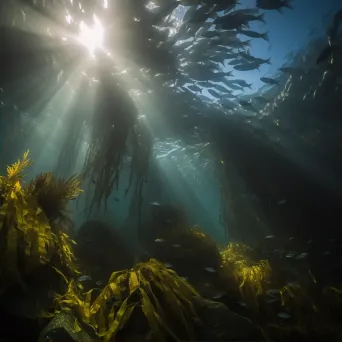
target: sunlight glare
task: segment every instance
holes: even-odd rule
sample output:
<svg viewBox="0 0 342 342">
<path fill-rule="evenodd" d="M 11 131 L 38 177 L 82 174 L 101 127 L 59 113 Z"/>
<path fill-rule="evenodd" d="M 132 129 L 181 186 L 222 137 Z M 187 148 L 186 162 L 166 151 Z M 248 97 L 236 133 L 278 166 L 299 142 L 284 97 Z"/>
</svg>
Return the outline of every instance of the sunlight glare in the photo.
<svg viewBox="0 0 342 342">
<path fill-rule="evenodd" d="M 95 50 L 103 48 L 104 30 L 102 25 L 98 18 L 94 15 L 94 25 L 90 27 L 86 25 L 83 21 L 80 24 L 80 31 L 78 39 L 80 43 L 86 47 L 93 56 Z"/>
</svg>

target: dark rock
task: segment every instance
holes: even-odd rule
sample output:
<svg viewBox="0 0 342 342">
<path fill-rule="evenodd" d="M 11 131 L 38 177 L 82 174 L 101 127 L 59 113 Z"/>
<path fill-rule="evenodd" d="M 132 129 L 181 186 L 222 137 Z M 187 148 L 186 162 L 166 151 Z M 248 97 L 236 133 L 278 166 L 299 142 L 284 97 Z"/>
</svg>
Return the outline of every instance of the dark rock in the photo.
<svg viewBox="0 0 342 342">
<path fill-rule="evenodd" d="M 265 341 L 261 330 L 249 320 L 235 313 L 227 308 L 224 304 L 207 300 L 201 298 L 194 302 L 195 309 L 203 325 L 197 329 L 197 341 L 204 341 L 247 342 L 247 341 L 260 342 Z"/>
<path fill-rule="evenodd" d="M 71 315 L 64 313 L 57 314 L 43 330 L 40 335 L 38 342 L 97 342 L 100 340 L 95 337 L 91 337 L 90 334 L 83 329 L 76 333 L 74 330 L 75 317 Z"/>
</svg>

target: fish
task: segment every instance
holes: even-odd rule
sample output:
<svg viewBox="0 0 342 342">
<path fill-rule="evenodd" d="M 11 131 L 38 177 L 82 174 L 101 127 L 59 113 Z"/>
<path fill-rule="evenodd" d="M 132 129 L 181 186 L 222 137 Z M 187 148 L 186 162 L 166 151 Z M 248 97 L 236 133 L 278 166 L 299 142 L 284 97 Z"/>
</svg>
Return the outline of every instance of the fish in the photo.
<svg viewBox="0 0 342 342">
<path fill-rule="evenodd" d="M 233 67 L 235 70 L 242 71 L 249 71 L 259 69 L 260 65 L 259 63 L 247 63 L 249 64 L 244 64 L 236 65 Z"/>
<path fill-rule="evenodd" d="M 210 273 L 216 273 L 216 270 L 212 267 L 205 267 L 204 270 Z"/>
<path fill-rule="evenodd" d="M 295 252 L 291 252 L 287 254 L 286 257 L 288 259 L 294 258 L 296 255 L 296 253 Z"/>
<path fill-rule="evenodd" d="M 173 268 L 173 265 L 169 263 L 164 263 L 167 269 L 168 268 Z"/>
<path fill-rule="evenodd" d="M 218 293 L 213 295 L 212 298 L 216 300 L 220 299 L 225 296 L 226 293 L 224 292 L 220 292 Z"/>
<path fill-rule="evenodd" d="M 165 240 L 160 238 L 158 238 L 153 241 L 157 243 L 161 243 L 165 242 Z"/>
<path fill-rule="evenodd" d="M 308 253 L 301 253 L 300 255 L 296 257 L 296 260 L 300 260 L 304 259 L 308 257 Z"/>
<path fill-rule="evenodd" d="M 102 281 L 98 281 L 97 280 L 96 285 L 101 286 L 104 284 Z"/>
<path fill-rule="evenodd" d="M 276 10 L 281 11 L 282 8 L 287 7 L 285 8 L 293 9 L 293 8 L 290 4 L 290 0 L 257 0 L 256 5 L 258 8 L 266 10 Z"/>
<path fill-rule="evenodd" d="M 173 244 L 172 247 L 176 248 L 180 248 L 182 246 L 178 244 Z"/>
<path fill-rule="evenodd" d="M 239 305 L 243 307 L 247 307 L 247 304 L 244 302 L 238 302 Z"/>
<path fill-rule="evenodd" d="M 268 235 L 270 236 L 266 236 L 265 239 L 274 239 L 275 236 L 273 235 Z"/>
<path fill-rule="evenodd" d="M 204 32 L 200 35 L 205 38 L 210 38 L 219 37 L 220 33 L 217 31 L 207 31 L 205 32 Z"/>
<path fill-rule="evenodd" d="M 278 85 L 279 84 L 278 81 L 275 80 L 271 78 L 265 77 L 261 77 L 260 80 L 265 83 L 268 84 L 274 85 Z"/>
<path fill-rule="evenodd" d="M 278 313 L 277 317 L 284 319 L 288 319 L 292 317 L 291 315 L 285 312 L 282 312 Z"/>
<path fill-rule="evenodd" d="M 216 84 L 214 85 L 215 89 L 216 89 L 221 92 L 228 93 L 231 91 L 226 88 L 220 85 Z"/>
<path fill-rule="evenodd" d="M 214 90 L 212 89 L 208 89 L 208 92 L 214 97 L 220 99 L 221 97 L 221 95 Z"/>
<path fill-rule="evenodd" d="M 214 85 L 214 84 L 208 81 L 204 82 L 198 82 L 197 84 L 202 87 L 209 88 L 213 87 Z"/>
<path fill-rule="evenodd" d="M 199 92 L 203 90 L 202 89 L 196 85 L 191 85 L 186 87 L 190 88 L 189 89 L 195 92 Z"/>
<path fill-rule="evenodd" d="M 84 276 L 81 276 L 77 279 L 79 282 L 88 281 L 92 280 L 91 276 L 87 275 L 82 275 Z"/>
<path fill-rule="evenodd" d="M 121 201 L 117 198 L 112 198 L 117 202 Z"/>
<path fill-rule="evenodd" d="M 245 61 L 241 59 L 237 59 L 236 60 L 232 60 L 226 64 L 230 65 L 234 65 L 241 64 Z"/>
<path fill-rule="evenodd" d="M 260 33 L 254 31 L 248 30 L 238 30 L 238 33 L 245 35 L 252 38 L 261 38 L 268 42 L 269 42 L 268 32 Z"/>
<path fill-rule="evenodd" d="M 251 88 L 251 85 L 253 84 L 248 84 L 246 81 L 237 79 L 235 80 L 230 81 L 233 83 L 235 83 L 242 87 L 246 87 Z"/>
<path fill-rule="evenodd" d="M 279 295 L 280 291 L 279 289 L 270 289 L 266 291 L 267 294 L 271 296 Z"/>
<path fill-rule="evenodd" d="M 286 203 L 287 201 L 288 200 L 284 199 L 277 202 L 278 205 L 282 205 Z"/>
<path fill-rule="evenodd" d="M 160 206 L 162 205 L 158 202 L 149 202 L 150 205 L 155 206 Z"/>
</svg>

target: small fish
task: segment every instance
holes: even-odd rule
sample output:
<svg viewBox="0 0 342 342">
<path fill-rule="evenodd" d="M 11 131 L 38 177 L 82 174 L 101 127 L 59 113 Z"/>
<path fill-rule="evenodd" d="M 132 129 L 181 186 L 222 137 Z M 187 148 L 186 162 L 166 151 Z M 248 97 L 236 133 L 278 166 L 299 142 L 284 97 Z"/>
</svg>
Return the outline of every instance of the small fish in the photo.
<svg viewBox="0 0 342 342">
<path fill-rule="evenodd" d="M 282 312 L 278 313 L 277 317 L 278 315 L 278 317 L 283 319 L 287 319 L 291 318 L 291 315 L 285 312 Z"/>
<path fill-rule="evenodd" d="M 327 251 L 323 253 L 323 256 L 327 256 L 331 254 L 331 252 L 329 251 Z"/>
<path fill-rule="evenodd" d="M 238 30 L 238 33 L 245 35 L 252 38 L 261 38 L 265 40 L 265 41 L 269 41 L 268 32 L 263 33 L 259 33 L 254 31 L 248 30 Z"/>
<path fill-rule="evenodd" d="M 189 88 L 189 89 L 195 92 L 201 92 L 202 89 L 199 87 L 195 85 L 186 86 Z"/>
<path fill-rule="evenodd" d="M 300 255 L 296 257 L 296 260 L 300 260 L 304 259 L 308 257 L 308 253 L 301 253 Z"/>
<path fill-rule="evenodd" d="M 188 278 L 186 277 L 181 277 L 181 279 L 185 280 L 183 281 L 188 281 Z"/>
<path fill-rule="evenodd" d="M 275 80 L 271 78 L 267 77 L 261 77 L 260 80 L 265 83 L 268 84 L 274 85 L 278 85 L 279 84 L 278 81 Z"/>
<path fill-rule="evenodd" d="M 259 63 L 247 63 L 249 64 L 244 64 L 236 65 L 233 67 L 235 70 L 242 71 L 249 71 L 259 69 L 260 65 Z"/>
<path fill-rule="evenodd" d="M 287 259 L 290 259 L 296 256 L 296 253 L 294 252 L 289 252 L 286 256 Z"/>
<path fill-rule="evenodd" d="M 292 237 L 291 237 L 287 240 L 292 241 L 296 238 Z"/>
<path fill-rule="evenodd" d="M 97 280 L 96 285 L 101 286 L 104 284 L 102 281 L 98 281 Z"/>
<path fill-rule="evenodd" d="M 155 206 L 160 206 L 162 205 L 158 202 L 149 202 L 150 205 Z"/>
<path fill-rule="evenodd" d="M 221 95 L 212 89 L 208 89 L 208 92 L 214 97 L 220 99 L 221 97 Z"/>
<path fill-rule="evenodd" d="M 173 265 L 169 263 L 165 263 L 166 268 L 173 268 Z"/>
<path fill-rule="evenodd" d="M 118 198 L 114 198 L 114 201 L 119 202 L 120 200 Z"/>
<path fill-rule="evenodd" d="M 270 236 L 266 236 L 265 239 L 272 239 L 276 236 L 272 235 L 268 235 Z"/>
<path fill-rule="evenodd" d="M 88 281 L 92 280 L 91 276 L 86 275 L 82 275 L 84 276 L 81 276 L 77 279 L 79 282 Z"/>
<path fill-rule="evenodd" d="M 267 294 L 271 296 L 273 296 L 278 295 L 280 291 L 278 290 L 280 289 L 270 289 L 266 291 Z"/>
<path fill-rule="evenodd" d="M 225 93 L 229 93 L 230 91 L 226 88 L 220 85 L 216 84 L 213 86 L 219 91 Z"/>
<path fill-rule="evenodd" d="M 205 268 L 204 269 L 204 270 L 210 273 L 216 273 L 216 270 L 212 267 L 207 267 Z"/>
<path fill-rule="evenodd" d="M 238 302 L 239 305 L 243 307 L 247 307 L 247 304 L 243 302 Z"/>
<path fill-rule="evenodd" d="M 225 292 L 220 292 L 216 294 L 211 298 L 218 300 L 219 299 L 220 299 L 225 296 Z"/>
<path fill-rule="evenodd" d="M 172 247 L 176 248 L 180 248 L 182 246 L 178 244 L 173 244 Z"/>
<path fill-rule="evenodd" d="M 286 203 L 287 201 L 288 200 L 284 199 L 277 202 L 278 205 L 282 205 Z"/>
<path fill-rule="evenodd" d="M 161 243 L 165 242 L 165 240 L 160 238 L 158 238 L 153 241 L 157 243 Z"/>
</svg>

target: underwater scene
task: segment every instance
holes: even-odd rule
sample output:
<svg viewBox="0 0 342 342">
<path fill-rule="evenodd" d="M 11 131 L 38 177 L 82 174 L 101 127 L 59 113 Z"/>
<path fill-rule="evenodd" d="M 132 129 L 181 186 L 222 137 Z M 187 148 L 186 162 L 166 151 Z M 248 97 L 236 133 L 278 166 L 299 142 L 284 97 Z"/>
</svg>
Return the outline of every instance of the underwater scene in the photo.
<svg viewBox="0 0 342 342">
<path fill-rule="evenodd" d="M 0 342 L 170 342 L 174 341 L 271 342 L 342 342 L 342 2 L 329 0 L 0 0 Z"/>
</svg>

